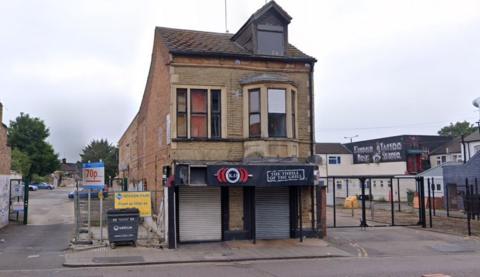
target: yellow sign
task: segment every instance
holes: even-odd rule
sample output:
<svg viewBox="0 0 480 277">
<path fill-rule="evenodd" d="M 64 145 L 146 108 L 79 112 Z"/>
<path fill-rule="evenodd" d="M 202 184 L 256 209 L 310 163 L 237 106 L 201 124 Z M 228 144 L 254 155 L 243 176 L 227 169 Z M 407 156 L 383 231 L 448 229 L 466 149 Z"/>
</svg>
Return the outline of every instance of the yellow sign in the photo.
<svg viewBox="0 0 480 277">
<path fill-rule="evenodd" d="M 151 192 L 116 192 L 115 195 L 114 205 L 115 209 L 131 208 L 135 208 L 139 209 L 140 215 L 142 217 L 146 217 L 151 216 L 152 212 L 151 207 Z"/>
</svg>

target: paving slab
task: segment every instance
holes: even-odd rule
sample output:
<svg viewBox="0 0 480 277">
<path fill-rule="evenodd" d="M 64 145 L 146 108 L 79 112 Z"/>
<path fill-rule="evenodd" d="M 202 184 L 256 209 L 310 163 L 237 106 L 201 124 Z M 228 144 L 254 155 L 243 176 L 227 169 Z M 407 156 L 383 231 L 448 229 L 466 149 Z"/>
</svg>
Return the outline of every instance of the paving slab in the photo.
<svg viewBox="0 0 480 277">
<path fill-rule="evenodd" d="M 225 262 L 259 260 L 292 259 L 321 258 L 336 257 L 348 257 L 352 255 L 333 246 L 324 240 L 316 239 L 307 239 L 302 242 L 295 240 L 285 240 L 259 241 L 255 244 L 248 241 L 238 241 L 211 243 L 185 244 L 180 245 L 178 249 L 150 248 L 142 247 L 120 246 L 112 250 L 108 247 L 104 247 L 81 251 L 71 251 L 65 255 L 65 259 L 64 266 L 69 267 L 121 266 L 128 265 L 159 264 L 193 263 L 210 262 Z"/>
</svg>

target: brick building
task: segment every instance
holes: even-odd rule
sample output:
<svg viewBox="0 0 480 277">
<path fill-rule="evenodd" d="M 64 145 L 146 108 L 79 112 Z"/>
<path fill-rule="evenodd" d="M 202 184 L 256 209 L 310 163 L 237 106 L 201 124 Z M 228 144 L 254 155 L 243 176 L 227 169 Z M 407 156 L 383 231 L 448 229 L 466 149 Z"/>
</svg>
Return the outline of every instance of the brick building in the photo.
<svg viewBox="0 0 480 277">
<path fill-rule="evenodd" d="M 165 208 L 165 233 L 170 247 L 176 247 L 177 242 L 247 239 L 251 240 L 324 235 L 324 190 L 314 185 L 315 165 L 308 162 L 314 153 L 313 65 L 317 61 L 288 43 L 288 25 L 292 19 L 275 1 L 270 1 L 250 17 L 237 33 L 233 34 L 174 29 L 161 27 L 156 28 L 150 70 L 140 109 L 119 142 L 120 155 L 119 160 L 120 177 L 127 179 L 129 188 L 154 191 L 154 210 L 158 212 L 162 202 Z"/>
<path fill-rule="evenodd" d="M 1 102 L 0 104 L 0 175 L 10 175 L 11 163 L 11 151 L 7 144 L 7 127 L 3 122 L 3 106 Z"/>
</svg>

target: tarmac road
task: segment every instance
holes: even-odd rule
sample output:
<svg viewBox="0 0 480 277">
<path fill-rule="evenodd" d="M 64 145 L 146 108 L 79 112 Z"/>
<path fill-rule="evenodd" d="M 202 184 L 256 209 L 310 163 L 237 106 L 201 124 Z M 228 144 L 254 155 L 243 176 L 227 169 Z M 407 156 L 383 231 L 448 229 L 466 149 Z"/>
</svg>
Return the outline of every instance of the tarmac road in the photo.
<svg viewBox="0 0 480 277">
<path fill-rule="evenodd" d="M 72 235 L 74 225 L 73 210 L 73 202 L 66 197 L 71 188 L 59 188 L 52 190 L 41 190 L 30 192 L 29 211 L 29 225 L 23 225 L 12 223 L 0 230 L 0 276 L 3 276 L 2 270 L 39 269 L 49 269 L 62 267 L 64 259 L 64 251 L 67 247 Z"/>
</svg>

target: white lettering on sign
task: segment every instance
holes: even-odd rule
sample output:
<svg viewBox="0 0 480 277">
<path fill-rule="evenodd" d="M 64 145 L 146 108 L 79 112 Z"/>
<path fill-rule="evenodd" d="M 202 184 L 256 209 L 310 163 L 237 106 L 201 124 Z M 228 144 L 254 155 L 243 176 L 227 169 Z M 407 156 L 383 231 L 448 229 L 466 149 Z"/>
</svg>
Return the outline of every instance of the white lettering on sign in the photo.
<svg viewBox="0 0 480 277">
<path fill-rule="evenodd" d="M 305 180 L 305 170 L 303 169 L 290 169 L 288 170 L 277 170 L 267 171 L 267 182 L 279 182 L 298 181 Z"/>
<path fill-rule="evenodd" d="M 356 159 L 355 163 L 385 162 L 398 161 L 402 160 L 402 155 L 401 151 L 403 150 L 402 142 L 394 142 L 390 143 L 376 142 L 375 145 L 359 146 L 353 146 L 353 152 Z"/>
</svg>

